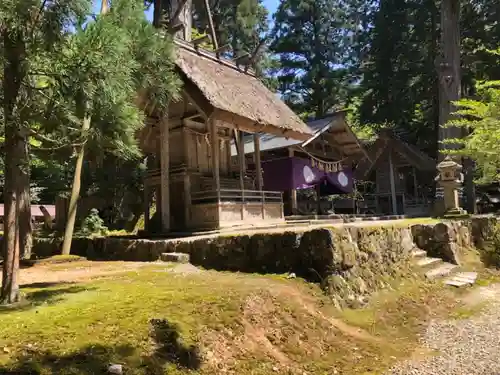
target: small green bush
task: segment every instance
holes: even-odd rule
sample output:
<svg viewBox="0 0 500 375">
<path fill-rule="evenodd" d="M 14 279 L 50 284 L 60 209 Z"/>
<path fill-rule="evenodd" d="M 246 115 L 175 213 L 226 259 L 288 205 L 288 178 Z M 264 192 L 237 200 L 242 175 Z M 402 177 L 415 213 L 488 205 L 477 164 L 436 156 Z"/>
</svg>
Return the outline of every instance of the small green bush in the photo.
<svg viewBox="0 0 500 375">
<path fill-rule="evenodd" d="M 97 209 L 93 208 L 88 216 L 84 220 L 81 229 L 81 234 L 85 236 L 97 236 L 104 235 L 108 232 L 108 228 L 104 224 L 103 218 L 100 218 L 99 213 Z"/>
<path fill-rule="evenodd" d="M 500 225 L 496 225 L 493 230 L 487 241 L 485 242 L 484 246 L 481 250 L 482 258 L 484 264 L 488 267 L 500 268 Z"/>
</svg>

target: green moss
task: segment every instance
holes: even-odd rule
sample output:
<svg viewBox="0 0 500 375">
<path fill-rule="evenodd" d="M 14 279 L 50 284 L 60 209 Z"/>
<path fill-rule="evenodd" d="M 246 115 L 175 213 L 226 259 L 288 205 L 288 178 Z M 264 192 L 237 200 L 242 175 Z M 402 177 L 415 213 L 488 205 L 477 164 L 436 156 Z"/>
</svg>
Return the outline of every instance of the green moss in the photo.
<svg viewBox="0 0 500 375">
<path fill-rule="evenodd" d="M 286 280 L 280 275 L 265 276 L 214 272 L 181 276 L 161 265 L 143 267 L 140 272 L 129 272 L 78 284 L 33 285 L 23 290 L 30 303 L 15 311 L 0 311 L 0 373 L 58 375 L 83 375 L 103 373 L 108 363 L 124 364 L 125 373 L 136 375 L 158 375 L 166 373 L 177 375 L 214 375 L 222 373 L 234 373 L 244 375 L 263 375 L 272 373 L 327 374 L 334 368 L 341 374 L 382 373 L 395 361 L 410 355 L 429 317 L 438 317 L 454 308 L 449 290 L 422 283 L 403 284 L 400 290 L 377 293 L 366 309 L 337 311 L 316 285 L 299 280 Z M 354 289 L 361 291 L 364 281 L 353 272 L 353 289 L 339 275 L 330 277 L 332 287 L 347 295 Z"/>
<path fill-rule="evenodd" d="M 69 254 L 70 255 L 56 255 L 40 260 L 35 263 L 40 264 L 55 264 L 64 263 L 75 262 L 84 261 L 87 259 L 85 258 L 77 255 L 73 255 Z"/>
<path fill-rule="evenodd" d="M 459 320 L 468 319 L 472 317 L 481 313 L 488 306 L 487 302 L 482 302 L 482 303 L 475 305 L 471 306 L 465 305 L 467 306 L 460 306 L 456 308 L 451 312 L 450 317 L 452 319 Z"/>
</svg>

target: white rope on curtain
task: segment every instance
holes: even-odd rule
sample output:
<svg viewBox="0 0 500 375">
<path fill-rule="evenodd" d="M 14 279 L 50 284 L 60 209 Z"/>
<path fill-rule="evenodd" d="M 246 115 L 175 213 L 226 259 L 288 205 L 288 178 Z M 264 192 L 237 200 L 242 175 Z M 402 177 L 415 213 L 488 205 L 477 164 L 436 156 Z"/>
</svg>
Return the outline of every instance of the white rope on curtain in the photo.
<svg viewBox="0 0 500 375">
<path fill-rule="evenodd" d="M 338 172 L 343 170 L 342 162 L 346 160 L 346 158 L 343 159 L 339 161 L 331 162 L 323 160 L 313 155 L 300 146 L 300 151 L 301 151 L 308 155 L 311 160 L 311 164 L 313 167 L 317 167 L 318 169 L 323 170 L 327 172 Z"/>
</svg>

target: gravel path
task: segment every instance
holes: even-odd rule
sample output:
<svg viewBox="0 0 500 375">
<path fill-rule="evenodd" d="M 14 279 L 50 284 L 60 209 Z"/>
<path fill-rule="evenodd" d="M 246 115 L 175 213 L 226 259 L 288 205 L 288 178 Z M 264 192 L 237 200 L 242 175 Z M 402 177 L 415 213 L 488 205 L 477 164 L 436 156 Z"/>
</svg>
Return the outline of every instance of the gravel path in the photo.
<svg viewBox="0 0 500 375">
<path fill-rule="evenodd" d="M 424 347 L 437 353 L 436 355 L 419 360 L 411 360 L 399 364 L 386 374 L 395 375 L 495 375 L 500 374 L 500 285 L 493 285 L 488 287 L 478 288 L 467 299 L 472 305 L 486 301 L 488 305 L 482 312 L 467 319 L 459 320 L 435 321 L 431 323 L 422 341 Z"/>
</svg>

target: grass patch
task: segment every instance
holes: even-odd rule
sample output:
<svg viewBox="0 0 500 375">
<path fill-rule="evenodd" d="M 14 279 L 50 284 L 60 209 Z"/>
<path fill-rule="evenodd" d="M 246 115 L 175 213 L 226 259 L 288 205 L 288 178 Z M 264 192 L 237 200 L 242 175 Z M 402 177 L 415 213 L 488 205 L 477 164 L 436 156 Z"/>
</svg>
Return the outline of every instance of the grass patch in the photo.
<svg viewBox="0 0 500 375">
<path fill-rule="evenodd" d="M 477 304 L 470 306 L 472 305 L 466 305 L 457 307 L 450 315 L 450 318 L 453 319 L 459 320 L 468 319 L 480 313 L 487 307 L 488 303 L 484 301 Z"/>
<path fill-rule="evenodd" d="M 376 223 L 370 223 L 370 221 L 366 221 L 362 222 L 362 227 L 371 229 L 391 227 L 396 228 L 406 228 L 416 224 L 429 225 L 436 224 L 444 221 L 443 220 L 429 217 L 423 218 L 413 218 L 394 220 L 382 220 Z M 359 227 L 359 222 L 355 224 Z M 350 226 L 348 225 L 352 223 L 347 223 L 346 226 Z"/>
<path fill-rule="evenodd" d="M 345 322 L 364 329 L 377 337 L 387 337 L 386 350 L 396 348 L 391 355 L 398 357 L 407 357 L 415 350 L 419 336 L 426 327 L 428 321 L 433 318 L 444 317 L 456 308 L 457 304 L 453 290 L 444 288 L 440 285 L 417 280 L 413 281 L 402 282 L 397 290 L 378 292 L 365 309 L 347 309 L 340 314 Z"/>
<path fill-rule="evenodd" d="M 73 255 L 70 254 L 66 255 L 56 255 L 36 261 L 37 264 L 60 264 L 64 263 L 79 262 L 84 261 L 87 259 L 85 258 L 77 255 Z"/>
<path fill-rule="evenodd" d="M 141 375 L 180 374 L 197 374 L 210 375 L 229 373 L 245 375 L 284 374 L 330 374 L 336 372 L 344 374 L 374 374 L 390 366 L 396 359 L 408 356 L 416 346 L 418 333 L 424 329 L 426 321 L 431 317 L 449 312 L 454 308 L 451 292 L 422 282 L 403 284 L 398 291 L 388 291 L 377 294 L 365 310 L 336 311 L 317 286 L 298 279 L 288 280 L 282 275 L 263 276 L 255 275 L 211 272 L 182 276 L 158 265 L 80 284 L 72 283 L 32 284 L 22 290 L 30 302 L 17 310 L 0 311 L 0 374 L 38 374 L 83 375 L 104 373 L 108 363 L 123 364 L 127 374 Z"/>
</svg>

